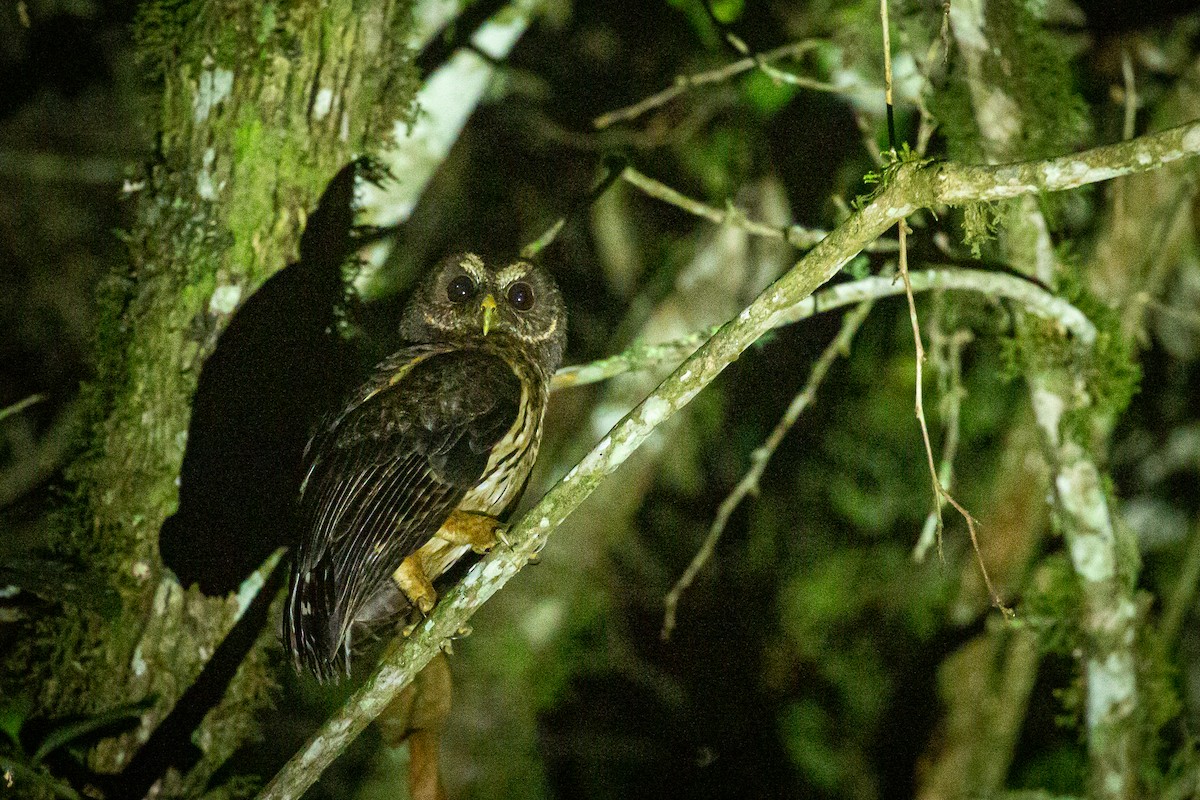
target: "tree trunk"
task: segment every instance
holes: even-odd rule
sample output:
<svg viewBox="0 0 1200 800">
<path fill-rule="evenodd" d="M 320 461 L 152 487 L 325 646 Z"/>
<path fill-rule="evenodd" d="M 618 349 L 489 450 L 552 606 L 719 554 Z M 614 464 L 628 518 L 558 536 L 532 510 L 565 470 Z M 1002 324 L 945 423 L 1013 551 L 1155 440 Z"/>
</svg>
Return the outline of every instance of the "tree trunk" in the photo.
<svg viewBox="0 0 1200 800">
<path fill-rule="evenodd" d="M 183 3 L 149 0 L 134 26 L 145 63 L 161 77 L 158 160 L 131 189 L 137 204 L 127 273 L 112 276 L 103 292 L 103 317 L 97 338 L 97 380 L 85 395 L 88 413 L 83 452 L 69 472 L 75 495 L 63 517 L 62 550 L 119 593 L 119 612 L 105 616 L 68 605 L 32 646 L 45 668 L 30 675 L 30 689 L 47 715 L 96 714 L 128 702 L 149 701 L 135 729 L 102 741 L 91 753 L 89 767 L 101 774 L 122 772 L 191 685 L 262 583 L 247 583 L 242 593 L 211 597 L 181 585 L 159 556 L 159 531 L 179 500 L 178 482 L 200 370 L 239 303 L 296 256 L 305 221 L 326 183 L 355 155 L 373 150 L 391 132 L 395 119 L 409 115 L 416 83 L 406 42 L 411 8 L 405 0 L 326 0 L 320 3 L 207 0 Z M 195 730 L 180 733 L 200 749 L 194 760 L 139 783 L 126 774 L 98 788 L 110 795 L 145 794 L 153 780 L 166 795 L 198 795 L 221 762 L 255 729 L 254 715 L 275 685 L 263 651 L 277 639 L 269 624 L 241 663 L 221 701 Z"/>
</svg>

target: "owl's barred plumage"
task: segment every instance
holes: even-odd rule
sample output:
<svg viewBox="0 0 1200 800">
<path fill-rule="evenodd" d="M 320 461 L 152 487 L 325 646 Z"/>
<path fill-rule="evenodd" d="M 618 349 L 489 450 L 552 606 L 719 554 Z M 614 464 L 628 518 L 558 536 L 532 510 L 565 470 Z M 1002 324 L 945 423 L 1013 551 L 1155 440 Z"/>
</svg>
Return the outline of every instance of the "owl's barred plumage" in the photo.
<svg viewBox="0 0 1200 800">
<path fill-rule="evenodd" d="M 561 297 L 549 276 L 532 264 L 521 261 L 493 271 L 471 254 L 449 258 L 418 287 L 404 315 L 401 332 L 410 345 L 385 359 L 338 413 L 309 443 L 298 507 L 300 538 L 293 564 L 284 621 L 285 643 L 295 663 L 325 681 L 348 671 L 352 625 L 401 614 L 416 602 L 393 578 L 403 563 L 433 581 L 472 547 L 447 540 L 444 526 L 456 511 L 503 520 L 519 500 L 537 454 L 550 379 L 562 359 L 567 325 Z"/>
</svg>

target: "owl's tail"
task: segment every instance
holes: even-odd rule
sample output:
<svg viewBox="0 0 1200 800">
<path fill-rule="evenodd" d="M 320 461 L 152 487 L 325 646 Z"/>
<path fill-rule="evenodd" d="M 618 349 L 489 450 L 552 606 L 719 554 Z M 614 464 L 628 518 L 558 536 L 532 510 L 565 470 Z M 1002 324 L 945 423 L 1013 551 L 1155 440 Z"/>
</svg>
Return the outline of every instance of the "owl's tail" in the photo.
<svg viewBox="0 0 1200 800">
<path fill-rule="evenodd" d="M 297 669 L 311 671 L 320 682 L 334 681 L 349 673 L 349 631 L 345 628 L 333 594 L 335 585 L 332 564 L 328 558 L 321 558 L 311 569 L 301 569 L 299 557 L 293 564 L 289 592 L 283 618 L 284 643 Z"/>
</svg>

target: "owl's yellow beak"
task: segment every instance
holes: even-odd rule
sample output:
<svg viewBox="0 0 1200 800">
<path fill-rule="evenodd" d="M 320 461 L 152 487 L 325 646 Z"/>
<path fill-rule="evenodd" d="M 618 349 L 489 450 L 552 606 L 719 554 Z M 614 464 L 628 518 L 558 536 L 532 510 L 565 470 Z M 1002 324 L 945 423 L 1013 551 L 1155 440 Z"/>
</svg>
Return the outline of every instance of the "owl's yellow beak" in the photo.
<svg viewBox="0 0 1200 800">
<path fill-rule="evenodd" d="M 482 331 L 484 336 L 488 335 L 491 325 L 492 318 L 497 308 L 497 304 L 493 294 L 488 293 L 480 304 L 483 311 L 483 320 Z"/>
</svg>

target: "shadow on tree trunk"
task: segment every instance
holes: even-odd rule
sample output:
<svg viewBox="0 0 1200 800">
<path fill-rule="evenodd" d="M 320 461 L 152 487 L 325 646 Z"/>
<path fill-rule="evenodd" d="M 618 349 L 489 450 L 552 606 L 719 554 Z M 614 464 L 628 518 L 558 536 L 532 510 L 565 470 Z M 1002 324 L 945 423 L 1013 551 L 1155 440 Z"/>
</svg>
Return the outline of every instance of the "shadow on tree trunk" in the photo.
<svg viewBox="0 0 1200 800">
<path fill-rule="evenodd" d="M 356 164 L 343 168 L 327 187 L 300 243 L 301 259 L 274 275 L 240 307 L 203 367 L 193 404 L 186 451 L 182 465 L 179 510 L 164 523 L 159 540 L 163 560 L 185 587 L 195 583 L 209 596 L 231 592 L 278 547 L 290 545 L 292 506 L 299 486 L 301 457 L 311 429 L 331 404 L 353 385 L 355 361 L 350 347 L 338 337 L 336 326 L 344 289 L 342 270 L 352 246 L 353 199 Z"/>
</svg>

